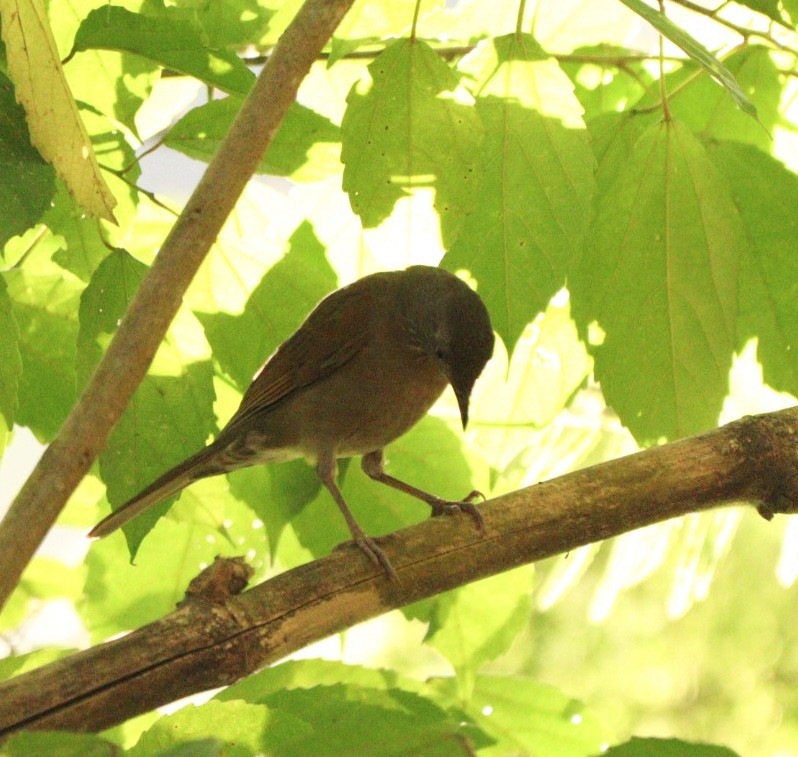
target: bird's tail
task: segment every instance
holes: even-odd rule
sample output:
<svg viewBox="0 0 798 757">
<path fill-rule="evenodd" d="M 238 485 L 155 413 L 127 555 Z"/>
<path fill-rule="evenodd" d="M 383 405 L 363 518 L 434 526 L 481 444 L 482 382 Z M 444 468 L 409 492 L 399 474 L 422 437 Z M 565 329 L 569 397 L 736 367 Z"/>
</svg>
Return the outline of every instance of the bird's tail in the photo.
<svg viewBox="0 0 798 757">
<path fill-rule="evenodd" d="M 219 450 L 214 443 L 212 444 L 166 472 L 126 503 L 99 522 L 89 533 L 89 537 L 103 537 L 114 531 L 150 507 L 178 493 L 194 481 L 221 472 L 225 469 L 218 460 Z"/>
</svg>

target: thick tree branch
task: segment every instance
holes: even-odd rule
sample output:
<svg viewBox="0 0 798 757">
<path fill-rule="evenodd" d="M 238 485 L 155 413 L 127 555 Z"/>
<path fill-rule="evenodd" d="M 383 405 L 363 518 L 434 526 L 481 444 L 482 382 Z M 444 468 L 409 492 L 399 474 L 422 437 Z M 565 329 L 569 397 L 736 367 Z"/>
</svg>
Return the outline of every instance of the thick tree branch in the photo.
<svg viewBox="0 0 798 757">
<path fill-rule="evenodd" d="M 483 507 L 486 528 L 483 538 L 473 530 L 469 519 L 454 516 L 433 519 L 386 537 L 384 547 L 401 581 L 392 582 L 354 547 L 282 574 L 237 596 L 225 587 L 241 585 L 242 565 L 216 569 L 213 579 L 197 582 L 183 606 L 170 615 L 123 638 L 106 643 L 0 685 L 0 738 L 21 729 L 99 730 L 186 695 L 230 683 L 309 644 L 373 616 L 484 577 L 666 519 L 730 502 L 754 502 L 765 517 L 798 509 L 798 408 L 744 419 L 712 432 L 583 470 L 492 500 Z"/>
<path fill-rule="evenodd" d="M 68 499 L 105 444 L 108 436 L 143 378 L 187 288 L 264 153 L 297 92 L 298 86 L 354 0 L 307 0 L 275 48 L 220 148 L 161 248 L 150 271 L 140 287 L 103 358 L 56 438 L 52 441 L 0 525 L 0 553 L 4 558 L 0 577 L 0 609 L 15 588 L 24 569 Z"/>
</svg>

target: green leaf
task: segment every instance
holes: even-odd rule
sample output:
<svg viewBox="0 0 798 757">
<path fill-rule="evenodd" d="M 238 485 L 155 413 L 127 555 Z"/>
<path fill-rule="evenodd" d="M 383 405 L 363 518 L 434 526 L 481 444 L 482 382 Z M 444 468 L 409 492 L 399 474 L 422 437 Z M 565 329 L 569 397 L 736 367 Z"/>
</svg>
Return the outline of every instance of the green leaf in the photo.
<svg viewBox="0 0 798 757">
<path fill-rule="evenodd" d="M 297 103 L 293 102 L 255 172 L 259 173 L 291 177 L 297 180 L 319 180 L 340 171 L 339 151 L 340 129 L 318 113 Z M 213 100 L 189 111 L 167 133 L 164 144 L 191 157 L 208 162 L 213 158 L 221 142 L 226 136 L 242 102 L 242 98 L 232 96 L 219 100 Z"/>
<path fill-rule="evenodd" d="M 574 60 L 562 60 L 560 66 L 573 82 L 575 94 L 585 111 L 585 122 L 602 113 L 623 111 L 642 97 L 653 81 L 653 77 L 646 67 L 645 61 L 633 59 L 638 53 L 628 49 L 606 44 L 601 44 L 578 48 L 573 52 Z M 626 59 L 623 66 L 618 66 L 616 61 Z"/>
<path fill-rule="evenodd" d="M 187 22 L 166 17 L 155 18 L 131 12 L 119 6 L 112 5 L 90 11 L 76 33 L 72 54 L 91 49 L 124 51 L 145 57 L 162 66 L 193 77 L 225 92 L 246 95 L 254 81 L 254 75 L 234 53 L 206 47 L 195 27 Z"/>
<path fill-rule="evenodd" d="M 715 79 L 701 71 L 694 63 L 688 62 L 666 77 L 665 84 L 670 109 L 674 119 L 682 122 L 696 134 L 708 139 L 738 141 L 756 145 L 765 152 L 770 152 L 772 147 L 772 133 L 780 118 L 780 105 L 783 89 L 778 71 L 767 47 L 750 45 L 734 52 L 724 63 L 757 108 L 758 119 L 754 120 L 738 108 Z M 637 104 L 638 109 L 656 108 L 662 98 L 658 81 L 650 87 L 647 96 Z"/>
<path fill-rule="evenodd" d="M 28 260 L 24 268 L 17 268 L 5 274 L 10 297 L 13 302 L 13 313 L 19 329 L 19 348 L 22 361 L 22 372 L 19 383 L 19 403 L 15 423 L 30 428 L 41 441 L 50 440 L 56 433 L 76 400 L 75 354 L 78 326 L 76 317 L 80 288 L 70 275 L 50 273 L 57 267 L 50 265 L 38 269 Z"/>
<path fill-rule="evenodd" d="M 624 4 L 647 21 L 664 36 L 683 50 L 687 55 L 698 63 L 714 78 L 720 83 L 732 97 L 739 108 L 753 118 L 757 119 L 757 112 L 755 107 L 746 96 L 733 75 L 720 61 L 683 29 L 675 24 L 662 13 L 648 5 L 642 0 L 619 0 Z"/>
<path fill-rule="evenodd" d="M 474 748 L 485 747 L 491 741 L 456 711 L 450 714 L 429 700 L 416 694 L 398 689 L 381 690 L 353 685 L 336 684 L 303 689 L 293 689 L 276 692 L 264 698 L 265 703 L 275 712 L 300 718 L 308 725 L 310 731 L 294 743 L 290 754 L 300 755 L 321 754 L 330 756 L 359 754 L 444 756 L 474 754 Z"/>
<path fill-rule="evenodd" d="M 435 190 L 435 207 L 439 213 L 445 244 L 454 238 L 465 214 L 471 210 L 474 204 L 472 177 L 481 135 L 481 128 L 469 96 L 460 85 L 459 78 L 427 44 L 419 41 L 400 40 L 392 44 L 368 66 L 370 80 L 355 85 L 349 93 L 342 129 L 343 188 L 349 195 L 352 207 L 366 227 L 377 226 L 390 215 L 397 200 L 414 192 Z"/>
<path fill-rule="evenodd" d="M 210 362 L 204 359 L 206 351 L 198 326 L 192 317 L 183 314 L 174 323 L 149 372 L 133 396 L 122 419 L 117 423 L 100 457 L 100 469 L 112 504 L 120 505 L 152 481 L 156 476 L 203 447 L 215 426 L 213 376 Z M 81 382 L 85 381 L 101 357 L 148 268 L 122 250 L 117 250 L 106 258 L 97 269 L 81 300 L 77 366 Z M 166 503 L 133 520 L 124 528 L 133 556 L 142 539 L 167 508 Z"/>
<path fill-rule="evenodd" d="M 227 702 L 211 701 L 200 706 L 188 705 L 175 713 L 161 718 L 143 734 L 134 747 L 126 753 L 131 757 L 159 757 L 165 753 L 173 756 L 175 748 L 187 748 L 191 742 L 200 742 L 206 750 L 210 742 L 223 744 L 225 757 L 248 757 L 260 754 L 292 754 L 291 744 L 301 739 L 310 730 L 301 717 L 273 711 L 262 705 L 254 705 L 239 701 Z M 192 750 L 183 754 L 196 754 Z"/>
<path fill-rule="evenodd" d="M 249 297 L 243 313 L 235 316 L 224 313 L 197 313 L 215 358 L 226 373 L 232 377 L 239 389 L 244 391 L 268 356 L 298 328 L 315 305 L 336 286 L 337 279 L 325 256 L 325 250 L 314 234 L 311 225 L 304 221 L 291 236 L 289 249 L 285 256 L 269 270 Z"/>
<path fill-rule="evenodd" d="M 480 755 L 494 757 L 511 754 L 545 755 L 549 757 L 586 757 L 601 754 L 608 740 L 608 732 L 584 704 L 553 687 L 522 676 L 483 676 L 477 677 L 473 693 L 465 706 L 465 710 L 479 727 L 496 740 L 495 746 L 480 751 Z M 454 679 L 440 679 L 433 682 L 438 692 L 438 699 L 444 706 L 460 695 Z"/>
<path fill-rule="evenodd" d="M 369 688 L 383 690 L 398 687 L 412 691 L 417 691 L 423 686 L 420 682 L 400 677 L 397 673 L 388 668 L 377 669 L 348 664 L 338 661 L 317 659 L 289 660 L 278 665 L 266 668 L 219 692 L 214 698 L 224 701 L 240 699 L 254 704 L 266 702 L 267 698 L 282 691 L 300 688 L 306 689 L 316 686 L 329 686 L 342 683 L 365 689 Z"/>
<path fill-rule="evenodd" d="M 218 556 L 238 556 L 246 552 L 255 556 L 250 560 L 256 570 L 262 572 L 268 547 L 263 529 L 251 528 L 251 515 L 246 507 L 229 496 L 222 476 L 194 485 L 182 495 L 174 510 L 180 510 L 180 523 L 172 517 L 163 518 L 142 543 L 136 554 L 136 563 L 132 565 L 120 534 L 113 534 L 92 544 L 85 561 L 87 571 L 82 600 L 78 606 L 81 617 L 93 640 L 100 641 L 117 634 L 145 625 L 170 612 L 184 598 L 186 589 L 191 580 Z M 220 533 L 219 520 L 207 514 L 208 507 L 200 496 L 198 490 L 209 499 L 224 503 L 224 516 L 231 524 Z"/>
<path fill-rule="evenodd" d="M 629 152 L 620 149 L 608 151 L 603 161 L 617 164 L 608 171 L 616 178 L 601 198 L 597 219 L 583 256 L 569 278 L 575 318 L 584 330 L 594 319 L 605 333 L 604 343 L 596 349 L 595 372 L 605 396 L 640 443 L 682 437 L 715 426 L 726 393 L 734 343 L 739 258 L 744 252 L 745 234 L 725 183 L 710 163 L 701 144 L 679 122 L 665 122 L 647 129 Z"/>
<path fill-rule="evenodd" d="M 22 362 L 19 345 L 19 333 L 12 309 L 12 305 L 4 278 L 0 277 L 0 455 L 5 447 L 7 436 L 13 426 L 18 406 L 18 395 L 20 378 L 22 373 Z"/>
<path fill-rule="evenodd" d="M 9 239 L 34 225 L 49 204 L 54 191 L 55 171 L 31 145 L 24 110 L 15 101 L 13 83 L 0 71 L 0 174 L 5 180 L 0 183 L 0 258 L 2 258 L 2 248 Z"/>
<path fill-rule="evenodd" d="M 449 270 L 467 269 L 479 282 L 479 291 L 490 312 L 493 326 L 511 352 L 526 324 L 548 305 L 549 300 L 564 284 L 568 260 L 580 246 L 592 214 L 594 160 L 581 119 L 581 107 L 573 94 L 573 87 L 554 59 L 548 58 L 529 35 L 509 35 L 481 45 L 470 61 L 469 73 L 476 79 L 477 110 L 487 131 L 480 150 L 475 209 L 467 218 L 461 235 L 442 263 Z"/>
<path fill-rule="evenodd" d="M 729 184 L 734 203 L 739 210 L 750 245 L 741 261 L 737 350 L 741 351 L 748 339 L 758 337 L 758 355 L 766 382 L 777 389 L 798 394 L 798 266 L 795 253 L 795 241 L 798 237 L 798 177 L 775 159 L 750 146 L 730 143 L 708 145 L 708 152 L 713 164 Z"/>
<path fill-rule="evenodd" d="M 64 246 L 53 255 L 53 261 L 87 283 L 100 264 L 110 252 L 103 239 L 99 226 L 95 220 L 87 217 L 77 205 L 59 181 L 57 191 L 51 209 L 43 216 L 42 220 L 54 234 L 58 235 L 63 241 Z"/>
<path fill-rule="evenodd" d="M 480 668 L 506 651 L 522 628 L 527 624 L 531 608 L 532 566 L 523 566 L 514 570 L 472 583 L 436 598 L 434 614 L 429 628 L 427 642 L 446 657 L 466 684 L 473 681 Z"/>
<path fill-rule="evenodd" d="M 247 504 L 264 524 L 269 543 L 270 553 L 275 553 L 285 526 L 306 506 L 318 496 L 321 490 L 321 483 L 314 469 L 303 460 L 295 460 L 278 464 L 266 465 L 256 465 L 229 473 L 230 490 L 233 494 Z"/>
<path fill-rule="evenodd" d="M 726 747 L 693 742 L 688 742 L 675 739 L 640 738 L 635 737 L 624 744 L 612 747 L 602 753 L 609 757 L 739 757 L 737 753 Z"/>
<path fill-rule="evenodd" d="M 95 735 L 60 732 L 25 732 L 13 736 L 3 744 L 2 751 L 3 757 L 73 757 L 79 753 L 82 757 L 113 757 L 119 753 L 118 746 Z"/>
<path fill-rule="evenodd" d="M 3 18 L 2 34 L 6 47 L 9 77 L 15 82 L 15 96 L 25 110 L 31 142 L 48 162 L 52 164 L 79 204 L 95 217 L 113 221 L 116 201 L 103 176 L 73 95 L 67 83 L 59 54 L 44 4 L 35 0 L 0 0 L 0 12 Z"/>
</svg>

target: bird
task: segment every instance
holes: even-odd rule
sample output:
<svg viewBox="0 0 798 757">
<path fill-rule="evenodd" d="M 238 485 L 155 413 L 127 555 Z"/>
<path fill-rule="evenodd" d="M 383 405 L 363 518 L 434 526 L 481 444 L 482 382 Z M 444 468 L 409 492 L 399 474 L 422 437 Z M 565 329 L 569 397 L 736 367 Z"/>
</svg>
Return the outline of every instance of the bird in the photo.
<svg viewBox="0 0 798 757">
<path fill-rule="evenodd" d="M 244 393 L 238 409 L 212 443 L 169 470 L 97 524 L 88 536 L 105 537 L 145 510 L 174 495 L 197 480 L 257 464 L 306 458 L 342 513 L 355 544 L 393 579 L 396 572 L 381 547 L 361 529 L 336 483 L 337 459 L 362 456 L 361 467 L 368 477 L 428 503 L 434 516 L 461 511 L 471 514 L 480 530 L 484 530 L 482 515 L 472 502 L 481 496 L 476 490 L 460 501 L 447 501 L 385 473 L 383 448 L 417 424 L 449 384 L 453 387 L 464 431 L 468 423 L 471 389 L 493 353 L 494 335 L 487 308 L 478 294 L 457 276 L 439 267 L 416 265 L 403 270 L 376 272 L 334 291 L 321 300 L 295 332 L 273 352 Z"/>
</svg>

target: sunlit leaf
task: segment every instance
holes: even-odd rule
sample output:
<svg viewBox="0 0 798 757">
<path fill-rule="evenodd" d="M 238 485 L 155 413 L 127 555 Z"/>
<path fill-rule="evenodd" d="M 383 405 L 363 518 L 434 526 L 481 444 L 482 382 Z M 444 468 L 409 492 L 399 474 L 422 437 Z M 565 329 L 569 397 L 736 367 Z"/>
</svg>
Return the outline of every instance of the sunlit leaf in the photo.
<svg viewBox="0 0 798 757">
<path fill-rule="evenodd" d="M 59 56 L 43 3 L 38 0 L 1 0 L 0 9 L 2 20 L 2 33 L 6 48 L 8 70 L 15 85 L 16 97 L 25 109 L 32 143 L 46 160 L 51 163 L 80 205 L 95 216 L 111 220 L 116 202 L 101 173 L 87 132 L 65 79 Z"/>
<path fill-rule="evenodd" d="M 344 164 L 343 186 L 349 195 L 352 207 L 367 228 L 378 225 L 390 214 L 399 198 L 418 190 L 435 190 L 435 207 L 440 215 L 444 239 L 452 239 L 464 216 L 473 206 L 473 171 L 482 132 L 470 97 L 460 85 L 459 77 L 427 44 L 419 41 L 400 40 L 391 45 L 368 66 L 369 79 L 355 86 L 347 99 L 348 107 L 342 123 L 342 160 Z"/>
<path fill-rule="evenodd" d="M 716 79 L 732 97 L 737 105 L 746 113 L 753 118 L 757 117 L 756 108 L 746 96 L 731 72 L 714 56 L 681 27 L 677 25 L 659 11 L 646 4 L 643 0 L 619 0 L 624 4 L 647 21 L 664 36 L 679 47 Z"/>
</svg>

